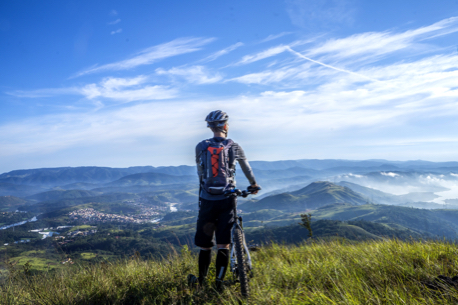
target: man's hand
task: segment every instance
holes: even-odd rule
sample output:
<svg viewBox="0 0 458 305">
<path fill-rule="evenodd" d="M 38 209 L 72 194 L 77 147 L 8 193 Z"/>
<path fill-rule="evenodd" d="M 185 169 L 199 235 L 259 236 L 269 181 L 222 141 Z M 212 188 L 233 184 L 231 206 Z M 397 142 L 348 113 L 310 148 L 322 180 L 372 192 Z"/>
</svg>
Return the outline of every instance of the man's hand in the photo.
<svg viewBox="0 0 458 305">
<path fill-rule="evenodd" d="M 257 194 L 260 189 L 261 191 L 261 187 L 259 185 L 255 184 L 251 185 L 246 189 L 250 192 L 255 195 L 256 194 Z"/>
</svg>

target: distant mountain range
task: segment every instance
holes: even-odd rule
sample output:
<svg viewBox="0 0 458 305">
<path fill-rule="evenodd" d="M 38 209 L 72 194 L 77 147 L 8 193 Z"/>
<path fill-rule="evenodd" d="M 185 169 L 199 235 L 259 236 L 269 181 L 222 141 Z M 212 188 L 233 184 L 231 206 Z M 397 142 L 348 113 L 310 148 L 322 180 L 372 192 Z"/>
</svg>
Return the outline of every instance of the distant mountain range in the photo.
<svg viewBox="0 0 458 305">
<path fill-rule="evenodd" d="M 264 188 L 256 200 L 252 200 L 244 204 L 244 209 L 252 211 L 259 209 L 272 208 L 294 211 L 318 208 L 328 204 L 343 202 L 359 206 L 368 202 L 376 203 L 438 208 L 443 206 L 430 201 L 440 198 L 434 193 L 451 190 L 445 186 L 458 182 L 458 162 L 399 161 L 377 160 L 354 161 L 350 160 L 287 160 L 283 161 L 251 161 L 258 183 Z M 87 200 L 82 198 L 98 198 L 102 195 L 126 193 L 133 194 L 180 191 L 197 195 L 198 185 L 195 166 L 141 166 L 125 168 L 91 167 L 71 167 L 16 170 L 0 175 L 0 196 L 13 196 L 26 200 L 20 206 L 30 206 L 39 202 L 55 202 L 61 200 L 67 200 L 63 206 L 71 204 L 68 200 L 81 202 Z M 248 183 L 239 167 L 237 171 L 237 186 L 244 189 Z M 179 202 L 195 208 L 192 200 Z M 21 204 L 8 204 L 8 209 L 14 209 Z M 448 203 L 454 203 L 454 197 L 448 197 Z M 393 195 L 392 190 L 404 195 Z"/>
<path fill-rule="evenodd" d="M 259 178 L 287 178 L 297 176 L 309 176 L 314 177 L 342 172 L 365 172 L 363 173 L 386 171 L 403 171 L 407 172 L 414 171 L 435 171 L 440 173 L 454 171 L 458 171 L 458 162 L 446 162 L 410 161 L 366 160 L 362 161 L 344 160 L 325 160 L 306 159 L 302 160 L 268 161 L 251 161 L 251 165 L 256 171 Z M 35 185 L 49 185 L 56 186 L 74 183 L 108 183 L 129 175 L 153 172 L 177 176 L 196 175 L 196 166 L 181 166 L 163 166 L 159 167 L 147 166 L 140 166 L 124 168 L 116 168 L 89 166 L 85 167 L 69 167 L 14 170 L 0 175 L 0 183 L 5 183 Z"/>
<path fill-rule="evenodd" d="M 17 170 L 6 173 L 0 174 L 0 182 L 15 184 L 58 186 L 74 183 L 108 183 L 122 178 L 129 175 L 143 173 L 158 173 L 170 175 L 196 175 L 195 167 L 188 166 L 166 167 L 160 167 L 144 166 L 142 167 L 116 168 L 102 167 L 74 167 L 50 168 L 23 170 Z"/>
</svg>

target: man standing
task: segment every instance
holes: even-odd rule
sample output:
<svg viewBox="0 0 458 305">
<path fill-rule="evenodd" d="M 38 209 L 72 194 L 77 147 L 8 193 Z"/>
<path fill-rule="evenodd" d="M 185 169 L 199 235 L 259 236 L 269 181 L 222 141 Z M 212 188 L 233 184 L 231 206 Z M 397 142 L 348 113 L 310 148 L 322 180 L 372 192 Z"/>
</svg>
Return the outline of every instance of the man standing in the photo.
<svg viewBox="0 0 458 305">
<path fill-rule="evenodd" d="M 236 197 L 225 197 L 224 192 L 235 188 L 235 166 L 238 161 L 243 171 L 250 184 L 248 188 L 255 195 L 260 188 L 257 184 L 251 168 L 240 145 L 227 138 L 228 128 L 228 115 L 219 109 L 211 112 L 206 118 L 207 126 L 212 130 L 214 137 L 200 142 L 196 148 L 196 162 L 200 184 L 199 197 L 199 211 L 195 241 L 196 246 L 201 248 L 198 261 L 199 269 L 199 277 L 189 274 L 188 279 L 189 284 L 193 285 L 197 283 L 201 285 L 205 283 L 211 261 L 211 250 L 214 245 L 212 236 L 215 235 L 217 247 L 216 266 L 216 287 L 221 290 L 229 259 L 229 248 L 231 241 L 231 231 L 234 221 L 234 209 L 236 205 Z"/>
</svg>

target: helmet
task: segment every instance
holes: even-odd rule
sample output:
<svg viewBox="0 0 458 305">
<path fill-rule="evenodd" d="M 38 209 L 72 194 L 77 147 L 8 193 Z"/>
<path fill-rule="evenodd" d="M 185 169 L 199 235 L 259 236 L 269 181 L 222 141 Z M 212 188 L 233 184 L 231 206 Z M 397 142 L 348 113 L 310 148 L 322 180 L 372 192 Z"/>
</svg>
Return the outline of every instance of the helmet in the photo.
<svg viewBox="0 0 458 305">
<path fill-rule="evenodd" d="M 229 118 L 229 116 L 224 112 L 220 110 L 215 110 L 217 111 L 213 111 L 208 115 L 207 116 L 205 120 L 207 123 L 207 127 L 211 127 L 215 128 L 222 127 L 225 125 Z"/>
</svg>

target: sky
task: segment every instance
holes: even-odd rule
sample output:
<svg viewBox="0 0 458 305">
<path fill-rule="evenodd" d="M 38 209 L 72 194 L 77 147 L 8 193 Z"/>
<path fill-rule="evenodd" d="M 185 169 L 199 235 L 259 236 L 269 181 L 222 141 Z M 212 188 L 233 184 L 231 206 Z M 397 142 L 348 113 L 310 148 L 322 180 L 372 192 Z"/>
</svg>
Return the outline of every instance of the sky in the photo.
<svg viewBox="0 0 458 305">
<path fill-rule="evenodd" d="M 201 140 L 213 136 L 203 120 L 209 112 L 219 109 L 228 113 L 230 125 L 229 136 L 243 147 L 249 160 L 338 159 L 364 160 L 368 159 L 458 161 L 458 0 L 365 1 L 361 0 L 145 1 L 54 1 L 24 1 L 2 0 L 0 7 L 0 172 L 18 169 L 70 166 L 98 166 L 121 167 L 149 165 L 158 166 L 194 164 L 194 146 Z"/>
</svg>

